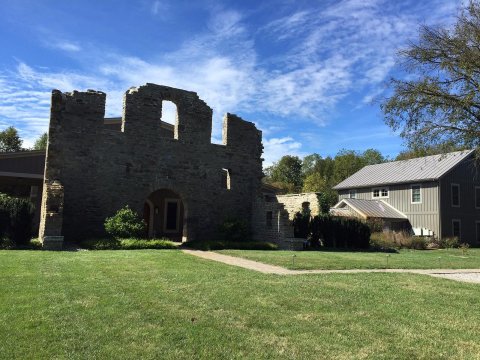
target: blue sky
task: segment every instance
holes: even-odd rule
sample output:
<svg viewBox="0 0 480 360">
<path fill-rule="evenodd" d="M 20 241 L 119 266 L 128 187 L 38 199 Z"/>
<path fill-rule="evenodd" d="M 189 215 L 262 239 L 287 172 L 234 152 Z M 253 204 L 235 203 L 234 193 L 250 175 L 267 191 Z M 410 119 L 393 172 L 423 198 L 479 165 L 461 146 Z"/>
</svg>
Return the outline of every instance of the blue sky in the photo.
<svg viewBox="0 0 480 360">
<path fill-rule="evenodd" d="M 392 76 L 403 76 L 395 63 L 395 52 L 415 38 L 420 24 L 452 24 L 461 0 L 389 1 L 385 0 L 303 1 L 286 0 L 264 1 L 186 1 L 178 0 L 102 1 L 0 0 L 0 129 L 12 125 L 18 128 L 26 146 L 47 129 L 51 89 L 64 91 L 93 89 L 107 92 L 106 116 L 120 116 L 123 93 L 130 87 L 152 82 L 194 91 L 214 109 L 212 140 L 219 143 L 221 137 L 221 118 L 227 110 L 255 123 L 263 132 L 265 166 L 287 154 L 302 156 L 315 152 L 324 156 L 334 155 L 342 148 L 362 151 L 373 147 L 392 157 L 402 150 L 402 140 L 385 125 L 378 105 L 371 101 L 385 94 L 385 82 Z"/>
</svg>

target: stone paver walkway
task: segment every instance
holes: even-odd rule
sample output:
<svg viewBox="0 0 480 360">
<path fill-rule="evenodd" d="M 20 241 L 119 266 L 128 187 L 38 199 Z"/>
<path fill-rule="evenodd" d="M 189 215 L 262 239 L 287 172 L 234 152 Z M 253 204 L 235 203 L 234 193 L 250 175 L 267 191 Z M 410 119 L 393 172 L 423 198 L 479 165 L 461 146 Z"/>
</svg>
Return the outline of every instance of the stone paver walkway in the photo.
<svg viewBox="0 0 480 360">
<path fill-rule="evenodd" d="M 480 283 L 480 269 L 359 269 L 337 270 L 292 270 L 277 266 L 246 259 L 217 253 L 209 251 L 193 250 L 184 249 L 183 252 L 191 255 L 210 260 L 220 262 L 226 264 L 260 272 L 265 274 L 288 275 L 317 274 L 342 273 L 346 274 L 363 273 L 410 273 L 427 275 L 436 277 L 440 277 L 463 282 Z"/>
</svg>

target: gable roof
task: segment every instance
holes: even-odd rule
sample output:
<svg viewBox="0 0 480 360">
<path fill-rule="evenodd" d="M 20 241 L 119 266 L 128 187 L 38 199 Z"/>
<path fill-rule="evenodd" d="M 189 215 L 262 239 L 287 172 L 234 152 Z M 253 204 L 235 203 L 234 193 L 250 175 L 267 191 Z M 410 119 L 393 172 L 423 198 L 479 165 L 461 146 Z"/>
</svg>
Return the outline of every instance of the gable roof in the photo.
<svg viewBox="0 0 480 360">
<path fill-rule="evenodd" d="M 331 212 L 333 216 L 336 214 L 342 216 L 349 216 L 341 213 L 343 212 L 348 213 L 356 212 L 361 217 L 365 219 L 372 218 L 395 219 L 407 219 L 407 216 L 386 202 L 382 200 L 347 199 L 343 199 L 333 207 Z M 349 210 L 339 210 L 347 208 Z"/>
<path fill-rule="evenodd" d="M 461 151 L 406 160 L 396 161 L 373 165 L 366 166 L 332 188 L 336 190 L 371 186 L 424 181 L 433 181 L 437 180 L 462 161 L 473 153 L 474 149 L 473 150 Z"/>
</svg>

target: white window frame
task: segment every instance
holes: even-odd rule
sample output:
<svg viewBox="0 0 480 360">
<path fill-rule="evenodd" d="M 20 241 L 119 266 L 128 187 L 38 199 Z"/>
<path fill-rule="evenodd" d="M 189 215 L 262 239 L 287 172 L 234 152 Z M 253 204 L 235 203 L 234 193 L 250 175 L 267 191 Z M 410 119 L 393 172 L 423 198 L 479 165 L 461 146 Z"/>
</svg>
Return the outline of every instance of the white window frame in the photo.
<svg viewBox="0 0 480 360">
<path fill-rule="evenodd" d="M 480 186 L 475 186 L 474 197 L 475 195 L 475 207 L 476 209 L 480 209 L 480 205 L 479 203 L 477 207 L 477 191 L 480 191 Z"/>
<path fill-rule="evenodd" d="M 357 199 L 357 190 L 355 189 L 351 190 L 349 190 L 349 199 Z M 354 196 L 351 195 L 353 194 Z"/>
<path fill-rule="evenodd" d="M 422 188 L 421 184 L 413 184 L 409 187 L 411 187 L 410 192 L 411 204 L 421 204 L 423 200 Z M 418 187 L 420 192 L 420 200 L 417 202 L 413 201 L 413 189 L 414 187 Z"/>
<path fill-rule="evenodd" d="M 389 192 L 389 187 L 375 187 L 377 188 L 372 188 L 372 199 L 382 199 L 389 198 L 390 190 Z M 377 197 L 374 196 L 374 191 L 377 190 L 379 191 L 379 196 Z M 387 196 L 382 196 L 382 190 L 386 190 L 387 194 Z"/>
<path fill-rule="evenodd" d="M 478 225 L 480 225 L 480 221 L 476 220 L 478 221 L 475 221 L 476 236 L 476 240 L 480 245 L 480 234 Z"/>
<path fill-rule="evenodd" d="M 462 232 L 461 229 L 461 220 L 459 219 L 452 219 L 452 236 L 455 236 L 454 231 L 454 223 L 457 222 L 458 222 L 459 226 L 459 233 L 458 238 L 460 241 Z"/>
<path fill-rule="evenodd" d="M 454 207 L 460 207 L 461 203 L 460 198 L 460 184 L 456 183 L 451 183 L 451 206 Z M 456 187 L 458 188 L 458 205 L 454 205 L 453 202 L 453 188 Z"/>
<path fill-rule="evenodd" d="M 165 198 L 164 203 L 164 213 L 163 232 L 166 233 L 178 233 L 179 231 L 180 217 L 180 199 Z M 174 229 L 167 229 L 167 215 L 168 203 L 175 203 L 177 204 L 176 223 L 176 228 Z"/>
</svg>

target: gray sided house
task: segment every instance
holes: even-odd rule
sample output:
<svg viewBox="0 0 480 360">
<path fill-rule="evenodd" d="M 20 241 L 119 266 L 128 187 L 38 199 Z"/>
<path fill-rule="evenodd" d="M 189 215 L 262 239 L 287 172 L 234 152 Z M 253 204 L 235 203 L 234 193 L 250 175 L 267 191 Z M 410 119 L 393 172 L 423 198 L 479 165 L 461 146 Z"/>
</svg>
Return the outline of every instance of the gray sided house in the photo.
<svg viewBox="0 0 480 360">
<path fill-rule="evenodd" d="M 386 229 L 397 230 L 410 230 L 417 235 L 426 235 L 441 238 L 456 236 L 463 242 L 480 246 L 480 171 L 475 165 L 474 151 L 470 150 L 439 155 L 366 166 L 334 187 L 339 192 L 339 202 L 331 210 L 331 214 L 339 216 L 350 216 L 366 219 L 382 219 Z"/>
</svg>

